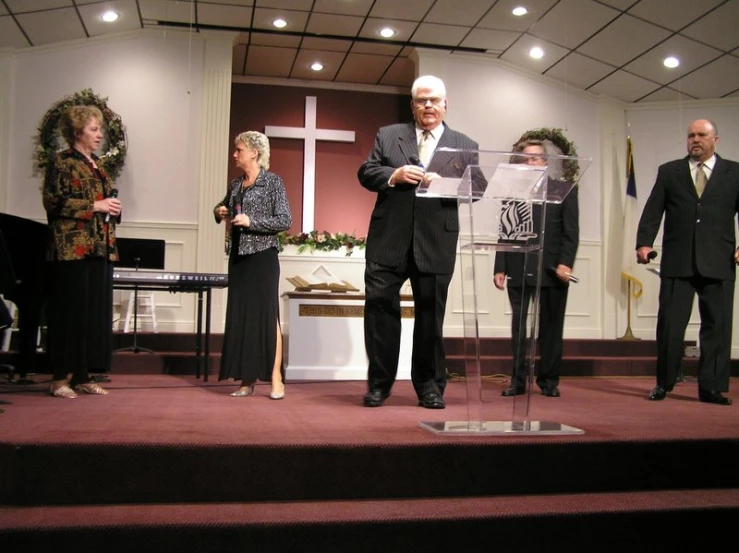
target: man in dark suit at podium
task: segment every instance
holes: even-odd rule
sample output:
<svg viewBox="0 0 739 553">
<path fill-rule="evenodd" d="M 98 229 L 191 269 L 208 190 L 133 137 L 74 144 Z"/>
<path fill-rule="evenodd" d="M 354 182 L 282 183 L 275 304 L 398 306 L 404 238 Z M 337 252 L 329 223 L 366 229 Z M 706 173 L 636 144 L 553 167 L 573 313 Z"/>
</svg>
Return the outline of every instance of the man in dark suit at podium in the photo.
<svg viewBox="0 0 739 553">
<path fill-rule="evenodd" d="M 562 362 L 564 321 L 570 280 L 579 242 L 579 217 L 578 190 L 576 185 L 565 197 L 561 204 L 547 203 L 544 230 L 541 284 L 539 302 L 538 340 L 540 352 L 540 361 L 536 374 L 536 383 L 546 397 L 560 397 L 559 382 Z M 512 311 L 513 372 L 510 386 L 503 390 L 502 396 L 512 396 L 524 394 L 526 390 L 527 371 L 525 361 L 525 352 L 520 344 L 521 332 L 527 325 L 526 316 L 532 295 L 535 290 L 537 267 L 524 267 L 524 260 L 531 265 L 537 258 L 522 253 L 497 252 L 494 265 L 494 285 L 500 290 L 507 289 Z M 546 166 L 548 162 L 545 144 L 537 140 L 525 140 L 514 145 L 514 152 L 525 154 L 520 161 L 532 166 Z M 533 229 L 540 227 L 541 216 L 540 206 L 533 206 Z M 554 150 L 554 145 L 549 143 L 550 149 Z"/>
<path fill-rule="evenodd" d="M 655 184 L 646 203 L 639 223 L 636 240 L 636 254 L 638 263 L 649 263 L 656 254 L 652 248 L 664 215 L 657 337 L 658 346 L 656 385 L 647 397 L 651 400 L 663 400 L 676 384 L 684 351 L 684 335 L 691 314 L 694 297 L 697 292 L 701 324 L 699 335 L 700 355 L 698 374 L 699 401 L 728 406 L 732 400 L 722 395 L 729 386 L 735 267 L 739 257 L 735 242 L 736 215 L 739 211 L 739 164 L 719 157 L 715 152 L 718 135 L 715 123 L 708 120 L 696 120 L 689 125 L 687 140 L 688 157 L 659 166 Z"/>
<path fill-rule="evenodd" d="M 368 360 L 368 390 L 363 400 L 366 407 L 380 407 L 389 396 L 396 377 L 399 359 L 401 331 L 400 290 L 404 282 L 409 278 L 413 293 L 415 314 L 411 369 L 411 379 L 421 407 L 432 409 L 444 409 L 443 395 L 446 383 L 445 353 L 442 334 L 448 289 L 454 270 L 459 229 L 456 198 L 416 198 L 416 187 L 433 176 L 462 177 L 467 165 L 477 163 L 477 156 L 458 153 L 431 158 L 431 152 L 442 147 L 477 151 L 478 144 L 463 134 L 450 129 L 443 121 L 447 110 L 446 88 L 442 80 L 433 76 L 421 76 L 413 83 L 411 107 L 415 121 L 381 128 L 376 137 L 373 149 L 357 174 L 362 187 L 378 194 L 371 217 L 366 249 L 364 332 Z"/>
</svg>

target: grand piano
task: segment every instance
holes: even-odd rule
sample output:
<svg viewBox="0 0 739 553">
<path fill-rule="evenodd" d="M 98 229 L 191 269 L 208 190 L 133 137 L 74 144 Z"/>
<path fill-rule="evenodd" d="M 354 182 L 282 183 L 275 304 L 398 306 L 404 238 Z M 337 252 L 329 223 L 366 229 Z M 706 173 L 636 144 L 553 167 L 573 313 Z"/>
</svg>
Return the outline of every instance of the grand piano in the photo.
<svg viewBox="0 0 739 553">
<path fill-rule="evenodd" d="M 18 359 L 14 366 L 20 380 L 25 380 L 28 374 L 36 372 L 38 332 L 44 316 L 44 310 L 47 300 L 47 280 L 48 270 L 46 258 L 48 243 L 48 228 L 46 224 L 0 212 L 0 293 L 4 298 L 13 302 L 18 310 Z"/>
</svg>

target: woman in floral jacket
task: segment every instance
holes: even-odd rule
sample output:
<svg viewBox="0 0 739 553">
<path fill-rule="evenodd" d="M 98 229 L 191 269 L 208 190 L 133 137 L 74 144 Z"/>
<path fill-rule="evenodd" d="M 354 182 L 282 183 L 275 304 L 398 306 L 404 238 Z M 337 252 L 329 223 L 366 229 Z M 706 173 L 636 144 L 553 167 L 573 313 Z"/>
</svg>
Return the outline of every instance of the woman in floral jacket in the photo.
<svg viewBox="0 0 739 553">
<path fill-rule="evenodd" d="M 103 139 L 103 113 L 95 106 L 72 106 L 62 116 L 60 122 L 61 134 L 70 147 L 59 153 L 47 169 L 42 194 L 50 231 L 49 259 L 52 267 L 50 298 L 48 309 L 48 353 L 54 376 L 50 391 L 55 398 L 76 398 L 78 392 L 105 396 L 108 392 L 90 378 L 89 372 L 106 372 L 110 370 L 112 347 L 112 280 L 113 262 L 117 260 L 115 229 L 122 207 L 113 183 L 106 174 L 94 152 L 98 150 Z"/>
</svg>

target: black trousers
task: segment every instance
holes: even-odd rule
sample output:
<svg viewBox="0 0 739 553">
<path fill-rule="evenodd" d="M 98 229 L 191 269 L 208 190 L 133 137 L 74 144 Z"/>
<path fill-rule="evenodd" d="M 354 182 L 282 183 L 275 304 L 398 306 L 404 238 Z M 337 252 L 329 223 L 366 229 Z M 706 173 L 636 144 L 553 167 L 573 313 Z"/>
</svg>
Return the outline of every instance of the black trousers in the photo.
<svg viewBox="0 0 739 553">
<path fill-rule="evenodd" d="M 401 330 L 400 290 L 406 279 L 410 280 L 414 302 L 414 326 L 411 367 L 411 377 L 414 388 L 419 397 L 432 391 L 443 395 L 446 384 L 446 370 L 443 337 L 443 326 L 448 290 L 452 275 L 421 273 L 410 255 L 406 266 L 399 268 L 391 268 L 370 261 L 366 261 L 365 278 L 365 290 L 364 327 L 365 345 L 368 358 L 368 389 L 389 393 L 396 379 L 399 359 Z"/>
<path fill-rule="evenodd" d="M 539 387 L 544 388 L 558 385 L 561 370 L 563 349 L 563 334 L 566 305 L 569 287 L 568 285 L 545 287 L 540 288 L 538 331 L 538 343 L 540 359 L 536 372 L 536 382 Z M 508 286 L 507 290 L 512 309 L 512 331 L 513 367 L 512 384 L 520 388 L 525 387 L 529 371 L 526 365 L 526 353 L 521 338 L 529 334 L 526 329 L 530 301 L 535 288 L 533 286 L 517 287 Z"/>
<path fill-rule="evenodd" d="M 674 386 L 679 373 L 684 352 L 684 336 L 691 315 L 694 298 L 698 294 L 698 305 L 701 321 L 699 334 L 700 348 L 700 358 L 698 376 L 699 388 L 709 391 L 728 391 L 729 381 L 733 309 L 734 281 L 710 279 L 698 276 L 687 278 L 674 278 L 662 277 L 660 281 L 659 306 L 656 337 L 658 350 L 657 365 L 657 384 L 671 390 Z"/>
</svg>

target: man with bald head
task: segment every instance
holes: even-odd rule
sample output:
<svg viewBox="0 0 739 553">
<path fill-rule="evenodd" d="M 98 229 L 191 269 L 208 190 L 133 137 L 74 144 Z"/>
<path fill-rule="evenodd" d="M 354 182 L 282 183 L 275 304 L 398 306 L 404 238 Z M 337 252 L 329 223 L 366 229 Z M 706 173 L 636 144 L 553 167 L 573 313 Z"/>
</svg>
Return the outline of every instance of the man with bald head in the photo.
<svg viewBox="0 0 739 553">
<path fill-rule="evenodd" d="M 735 222 L 739 207 L 739 164 L 722 158 L 714 152 L 719 138 L 715 123 L 704 118 L 692 122 L 688 128 L 687 143 L 688 157 L 660 165 L 655 184 L 644 208 L 637 231 L 636 254 L 638 263 L 649 263 L 654 256 L 652 248 L 664 214 L 657 335 L 658 350 L 656 384 L 648 396 L 650 400 L 663 400 L 675 385 L 683 356 L 685 331 L 690 318 L 694 297 L 697 292 L 701 325 L 699 334 L 700 356 L 698 375 L 698 395 L 701 402 L 731 406 L 731 399 L 722 395 L 729 387 L 735 267 L 739 257 L 735 242 Z"/>
</svg>

